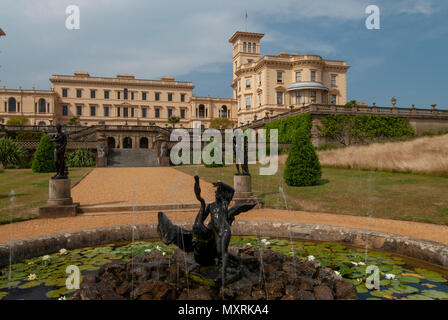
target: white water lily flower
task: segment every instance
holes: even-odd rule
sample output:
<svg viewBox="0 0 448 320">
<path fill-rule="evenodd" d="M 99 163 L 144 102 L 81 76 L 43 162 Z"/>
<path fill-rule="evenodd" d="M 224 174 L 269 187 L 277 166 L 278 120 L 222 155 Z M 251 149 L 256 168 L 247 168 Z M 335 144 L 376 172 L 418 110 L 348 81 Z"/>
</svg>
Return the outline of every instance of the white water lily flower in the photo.
<svg viewBox="0 0 448 320">
<path fill-rule="evenodd" d="M 395 275 L 393 274 L 386 274 L 385 277 L 387 280 L 394 280 L 395 279 Z"/>
<path fill-rule="evenodd" d="M 58 298 L 58 300 L 66 300 L 66 297 L 64 296 L 60 296 L 62 297 Z"/>
<path fill-rule="evenodd" d="M 145 253 L 149 253 L 153 250 L 149 249 L 145 249 L 144 251 Z"/>
<path fill-rule="evenodd" d="M 340 272 L 336 271 L 333 272 L 338 276 L 340 276 Z"/>
<path fill-rule="evenodd" d="M 28 266 L 29 265 L 33 264 L 33 262 L 28 262 Z"/>
<path fill-rule="evenodd" d="M 250 243 L 246 243 L 247 246 L 251 247 L 253 245 Z"/>
<path fill-rule="evenodd" d="M 166 254 L 166 252 L 162 252 L 162 255 L 165 256 Z"/>
<path fill-rule="evenodd" d="M 66 254 L 67 252 L 67 250 L 63 248 L 59 250 L 60 255 Z"/>
<path fill-rule="evenodd" d="M 306 258 L 308 258 L 308 261 L 312 261 L 316 259 L 315 258 L 313 255 L 310 255 Z"/>
<path fill-rule="evenodd" d="M 355 279 L 359 282 L 357 283 L 362 283 L 363 279 L 361 278 L 359 278 Z"/>
<path fill-rule="evenodd" d="M 36 274 L 31 274 L 29 275 L 28 276 L 28 280 L 31 281 L 36 279 L 37 278 Z"/>
<path fill-rule="evenodd" d="M 265 243 L 267 240 L 265 239 L 261 239 L 261 242 Z"/>
<path fill-rule="evenodd" d="M 366 264 L 363 262 L 358 262 L 358 265 L 363 266 Z"/>
<path fill-rule="evenodd" d="M 354 266 L 358 266 L 358 263 L 356 262 L 351 261 L 351 262 Z"/>
<path fill-rule="evenodd" d="M 43 259 L 45 261 L 50 259 L 50 256 L 49 255 L 45 255 L 42 257 L 42 261 Z"/>
<path fill-rule="evenodd" d="M 156 250 L 161 251 L 161 247 L 157 245 L 156 248 Z"/>
<path fill-rule="evenodd" d="M 267 241 L 264 243 L 266 246 L 271 244 L 270 243 L 269 241 L 268 241 Z"/>
</svg>

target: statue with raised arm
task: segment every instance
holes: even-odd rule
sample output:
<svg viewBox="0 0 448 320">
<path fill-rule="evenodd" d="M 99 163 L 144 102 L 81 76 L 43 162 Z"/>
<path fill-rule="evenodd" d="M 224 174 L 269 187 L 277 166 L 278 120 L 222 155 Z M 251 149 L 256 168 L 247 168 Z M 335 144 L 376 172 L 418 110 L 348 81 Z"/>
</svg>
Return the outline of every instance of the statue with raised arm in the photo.
<svg viewBox="0 0 448 320">
<path fill-rule="evenodd" d="M 237 214 L 251 210 L 256 204 L 246 204 L 236 205 L 229 209 L 228 207 L 234 195 L 234 189 L 230 186 L 221 182 L 216 182 L 212 184 L 217 188 L 215 194 L 215 201 L 207 205 L 201 195 L 201 191 L 199 183 L 199 176 L 194 176 L 195 182 L 194 189 L 196 197 L 201 204 L 201 206 L 195 220 L 192 230 L 187 230 L 173 224 L 162 211 L 158 213 L 158 225 L 157 229 L 161 239 L 165 244 L 169 244 L 173 243 L 186 252 L 194 252 L 195 261 L 202 266 L 221 265 L 224 275 L 228 265 L 237 260 L 237 257 L 233 256 L 228 253 L 228 248 L 231 236 L 231 226 Z M 210 214 L 210 221 L 207 226 L 203 223 Z"/>
<path fill-rule="evenodd" d="M 67 143 L 67 138 L 66 134 L 62 131 L 62 127 L 60 124 L 56 124 L 57 133 L 51 135 L 50 141 L 54 143 L 54 159 L 55 163 L 56 173 L 51 179 L 67 179 L 68 175 L 68 170 L 66 166 L 65 159 L 65 154 Z"/>
</svg>

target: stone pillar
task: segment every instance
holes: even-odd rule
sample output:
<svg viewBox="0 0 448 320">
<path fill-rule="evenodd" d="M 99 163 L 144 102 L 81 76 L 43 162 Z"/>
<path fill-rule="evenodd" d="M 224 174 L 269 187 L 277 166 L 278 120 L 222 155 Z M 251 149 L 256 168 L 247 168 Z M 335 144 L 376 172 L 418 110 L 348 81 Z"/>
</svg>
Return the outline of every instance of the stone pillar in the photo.
<svg viewBox="0 0 448 320">
<path fill-rule="evenodd" d="M 107 161 L 108 149 L 107 138 L 103 135 L 98 138 L 97 149 L 96 163 L 96 167 L 107 167 Z"/>
<path fill-rule="evenodd" d="M 260 204 L 260 201 L 253 194 L 251 188 L 251 176 L 249 175 L 239 175 L 235 174 L 234 177 L 234 185 L 235 193 L 233 199 L 234 204 L 255 203 Z"/>
<path fill-rule="evenodd" d="M 47 204 L 39 208 L 39 218 L 52 218 L 74 216 L 76 215 L 78 211 L 79 203 L 73 203 L 71 196 L 71 182 L 69 178 L 65 179 L 49 179 L 49 198 Z"/>
</svg>

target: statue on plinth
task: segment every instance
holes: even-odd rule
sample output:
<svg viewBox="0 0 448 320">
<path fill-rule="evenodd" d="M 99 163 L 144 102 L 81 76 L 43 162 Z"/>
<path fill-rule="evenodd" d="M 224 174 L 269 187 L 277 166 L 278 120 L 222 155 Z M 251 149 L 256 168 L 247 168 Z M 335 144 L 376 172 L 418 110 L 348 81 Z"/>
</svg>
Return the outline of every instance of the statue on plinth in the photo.
<svg viewBox="0 0 448 320">
<path fill-rule="evenodd" d="M 221 273 L 226 280 L 227 267 L 238 265 L 238 258 L 228 253 L 228 248 L 231 236 L 231 226 L 237 214 L 251 210 L 256 204 L 246 204 L 236 205 L 229 209 L 229 204 L 232 200 L 234 193 L 234 189 L 230 186 L 220 181 L 212 184 L 217 188 L 215 194 L 215 202 L 211 203 L 207 205 L 201 195 L 201 191 L 199 183 L 199 177 L 195 176 L 194 192 L 201 206 L 195 220 L 192 230 L 187 230 L 173 224 L 163 212 L 158 212 L 158 225 L 157 229 L 161 240 L 166 244 L 171 244 L 173 243 L 186 252 L 194 252 L 195 262 L 201 266 L 221 266 L 221 271 L 217 277 L 221 279 Z M 206 227 L 204 222 L 210 214 L 210 221 Z"/>
<path fill-rule="evenodd" d="M 54 143 L 54 159 L 55 163 L 56 173 L 51 179 L 68 179 L 68 169 L 66 165 L 65 158 L 65 154 L 67 143 L 67 138 L 66 133 L 62 132 L 62 128 L 61 124 L 56 124 L 57 133 L 51 135 L 50 141 Z"/>
<path fill-rule="evenodd" d="M 233 138 L 233 153 L 235 157 L 237 172 L 235 175 L 250 175 L 248 165 L 248 140 L 247 136 L 244 136 L 243 145 L 243 159 L 241 159 L 241 152 L 238 152 L 237 147 L 237 138 L 235 135 Z M 242 170 L 240 172 L 240 162 L 241 164 L 241 168 Z"/>
</svg>

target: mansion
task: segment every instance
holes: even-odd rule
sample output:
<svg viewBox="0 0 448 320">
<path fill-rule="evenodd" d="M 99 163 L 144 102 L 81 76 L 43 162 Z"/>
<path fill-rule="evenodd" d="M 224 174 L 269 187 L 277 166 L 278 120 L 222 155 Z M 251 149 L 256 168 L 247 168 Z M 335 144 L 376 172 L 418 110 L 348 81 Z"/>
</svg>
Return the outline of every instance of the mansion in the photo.
<svg viewBox="0 0 448 320">
<path fill-rule="evenodd" d="M 102 125 L 114 125 L 171 127 L 170 117 L 180 118 L 175 127 L 192 128 L 200 121 L 203 128 L 208 128 L 213 119 L 223 117 L 230 119 L 236 127 L 267 116 L 271 116 L 311 104 L 346 104 L 346 73 L 349 68 L 344 61 L 326 60 L 317 55 L 280 52 L 277 56 L 260 56 L 260 41 L 265 34 L 244 32 L 237 32 L 228 40 L 233 46 L 233 98 L 205 97 L 198 97 L 193 94 L 194 85 L 190 82 L 177 81 L 172 77 L 165 76 L 158 80 L 135 79 L 132 74 L 119 74 L 114 78 L 92 76 L 87 72 L 76 72 L 72 75 L 52 75 L 49 79 L 52 85 L 50 90 L 22 89 L 0 89 L 0 124 L 5 124 L 10 117 L 23 116 L 29 119 L 29 125 L 45 126 L 57 124 L 78 124 L 83 126 Z"/>
</svg>

